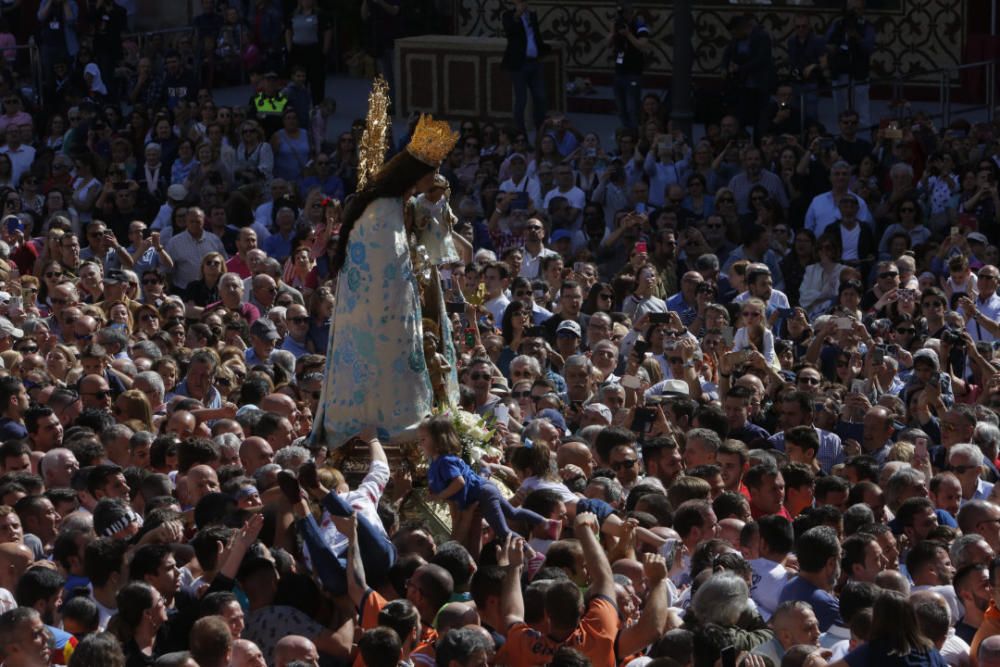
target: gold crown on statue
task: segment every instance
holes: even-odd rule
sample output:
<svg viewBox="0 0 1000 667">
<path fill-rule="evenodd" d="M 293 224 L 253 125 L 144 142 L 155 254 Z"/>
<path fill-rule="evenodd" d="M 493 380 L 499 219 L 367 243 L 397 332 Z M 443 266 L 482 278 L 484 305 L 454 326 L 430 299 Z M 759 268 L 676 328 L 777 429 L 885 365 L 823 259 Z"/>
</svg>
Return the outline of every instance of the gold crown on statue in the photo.
<svg viewBox="0 0 1000 667">
<path fill-rule="evenodd" d="M 440 165 L 457 144 L 460 134 L 452 131 L 447 121 L 436 121 L 429 115 L 422 114 L 418 121 L 412 137 L 406 149 L 412 156 L 424 163 L 436 167 Z"/>
</svg>

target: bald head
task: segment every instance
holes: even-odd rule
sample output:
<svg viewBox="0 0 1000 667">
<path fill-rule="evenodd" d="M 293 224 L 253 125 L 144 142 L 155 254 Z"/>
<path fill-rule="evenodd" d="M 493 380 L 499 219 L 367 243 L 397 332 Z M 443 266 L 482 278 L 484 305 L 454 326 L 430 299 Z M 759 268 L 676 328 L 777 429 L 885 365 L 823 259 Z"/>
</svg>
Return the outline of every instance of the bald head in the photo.
<svg viewBox="0 0 1000 667">
<path fill-rule="evenodd" d="M 18 582 L 23 573 L 33 561 L 33 554 L 31 549 L 22 543 L 2 543 L 0 547 L 0 586 L 10 591 L 15 590 Z"/>
<path fill-rule="evenodd" d="M 240 448 L 239 455 L 242 466 L 248 475 L 253 475 L 259 468 L 272 462 L 274 455 L 272 447 L 265 439 L 258 436 L 252 436 L 245 439 Z"/>
<path fill-rule="evenodd" d="M 302 661 L 312 665 L 317 665 L 319 659 L 317 647 L 311 640 L 305 637 L 296 635 L 288 635 L 279 640 L 275 647 L 273 663 L 277 667 L 284 667 L 294 661 Z"/>
<path fill-rule="evenodd" d="M 295 402 L 292 398 L 284 394 L 278 393 L 267 394 L 259 403 L 258 406 L 263 412 L 271 412 L 279 414 L 287 419 L 292 420 L 294 414 L 298 412 Z"/>
<path fill-rule="evenodd" d="M 978 652 L 978 663 L 980 667 L 1000 667 L 1000 635 L 994 635 L 988 637 L 981 642 Z"/>
<path fill-rule="evenodd" d="M 740 535 L 745 525 L 744 521 L 734 518 L 727 518 L 719 521 L 719 537 L 727 542 L 734 548 L 740 549 Z"/>
<path fill-rule="evenodd" d="M 446 634 L 448 630 L 463 627 L 467 625 L 479 625 L 479 616 L 475 608 L 466 603 L 458 602 L 452 602 L 443 606 L 436 617 L 437 628 L 440 635 Z"/>
<path fill-rule="evenodd" d="M 571 441 L 563 444 L 557 449 L 557 465 L 561 469 L 567 465 L 575 465 L 581 468 L 588 479 L 592 476 L 594 467 L 594 460 L 592 452 L 586 444 L 579 442 L 575 442 Z"/>
<path fill-rule="evenodd" d="M 910 584 L 906 577 L 897 570 L 883 570 L 876 575 L 875 584 L 881 588 L 896 591 L 906 596 L 910 594 Z"/>
<path fill-rule="evenodd" d="M 642 565 L 638 560 L 627 558 L 623 558 L 615 561 L 612 565 L 612 570 L 613 574 L 619 574 L 628 577 L 632 583 L 633 587 L 638 595 L 642 596 L 645 591 L 645 579 Z"/>
<path fill-rule="evenodd" d="M 256 644 L 249 640 L 243 639 L 236 639 L 233 643 L 231 667 L 259 667 L 265 663 L 263 655 L 261 651 Z"/>
</svg>

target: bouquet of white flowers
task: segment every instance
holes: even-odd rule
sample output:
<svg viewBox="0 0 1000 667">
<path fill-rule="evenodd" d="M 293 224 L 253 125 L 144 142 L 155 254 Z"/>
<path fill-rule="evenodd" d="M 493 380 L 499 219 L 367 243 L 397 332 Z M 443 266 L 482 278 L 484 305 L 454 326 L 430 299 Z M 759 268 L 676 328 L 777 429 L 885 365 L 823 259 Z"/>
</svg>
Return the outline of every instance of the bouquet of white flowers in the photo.
<svg viewBox="0 0 1000 667">
<path fill-rule="evenodd" d="M 474 469 L 479 469 L 484 458 L 498 460 L 502 458 L 502 451 L 493 445 L 494 431 L 482 416 L 456 408 L 446 407 L 435 413 L 449 416 L 462 444 L 463 448 L 461 457 Z"/>
</svg>

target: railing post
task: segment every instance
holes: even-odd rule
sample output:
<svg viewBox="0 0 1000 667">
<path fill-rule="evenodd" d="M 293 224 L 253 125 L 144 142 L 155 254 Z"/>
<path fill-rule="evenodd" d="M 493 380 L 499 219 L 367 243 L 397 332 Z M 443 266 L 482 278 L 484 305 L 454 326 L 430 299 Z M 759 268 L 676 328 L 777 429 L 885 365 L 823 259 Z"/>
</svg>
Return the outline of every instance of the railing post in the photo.
<svg viewBox="0 0 1000 667">
<path fill-rule="evenodd" d="M 800 134 L 799 141 L 802 141 L 802 137 L 805 136 L 806 124 L 806 115 L 805 104 L 806 94 L 804 89 L 800 89 L 799 97 L 800 107 Z"/>
<path fill-rule="evenodd" d="M 946 95 L 945 91 L 946 87 L 946 73 L 942 71 L 939 75 L 940 79 L 939 84 L 939 96 L 940 114 L 942 121 L 942 127 L 947 128 L 948 124 L 947 120 L 946 101 Z"/>
<path fill-rule="evenodd" d="M 996 75 L 996 63 L 993 59 L 986 63 L 987 85 L 987 118 L 988 122 L 993 123 L 995 113 Z"/>
</svg>

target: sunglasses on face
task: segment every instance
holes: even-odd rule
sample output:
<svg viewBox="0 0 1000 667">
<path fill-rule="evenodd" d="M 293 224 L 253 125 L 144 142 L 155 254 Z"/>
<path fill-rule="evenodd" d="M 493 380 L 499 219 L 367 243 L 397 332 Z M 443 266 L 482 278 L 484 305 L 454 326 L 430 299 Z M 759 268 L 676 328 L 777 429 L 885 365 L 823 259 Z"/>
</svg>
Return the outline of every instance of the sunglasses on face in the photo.
<svg viewBox="0 0 1000 667">
<path fill-rule="evenodd" d="M 111 390 L 100 390 L 95 392 L 82 392 L 85 394 L 93 396 L 99 400 L 103 400 L 111 396 Z"/>
<path fill-rule="evenodd" d="M 637 461 L 636 459 L 629 459 L 617 462 L 611 464 L 612 469 L 616 471 L 626 469 L 631 469 L 636 465 Z"/>
<path fill-rule="evenodd" d="M 469 376 L 470 379 L 474 381 L 484 380 L 488 380 L 492 378 L 492 376 L 488 374 L 484 373 L 471 373 Z"/>
<path fill-rule="evenodd" d="M 517 399 L 528 398 L 533 397 L 530 390 L 525 391 L 519 391 L 521 392 L 516 391 L 511 394 L 513 398 Z"/>
<path fill-rule="evenodd" d="M 809 377 L 800 377 L 799 380 L 800 383 L 804 383 L 812 385 L 819 385 L 821 381 L 817 378 Z"/>
</svg>

